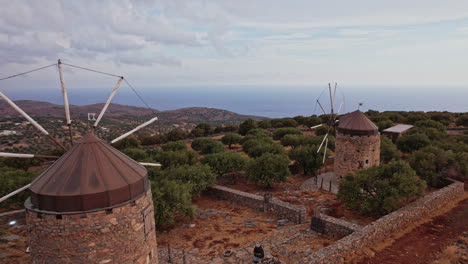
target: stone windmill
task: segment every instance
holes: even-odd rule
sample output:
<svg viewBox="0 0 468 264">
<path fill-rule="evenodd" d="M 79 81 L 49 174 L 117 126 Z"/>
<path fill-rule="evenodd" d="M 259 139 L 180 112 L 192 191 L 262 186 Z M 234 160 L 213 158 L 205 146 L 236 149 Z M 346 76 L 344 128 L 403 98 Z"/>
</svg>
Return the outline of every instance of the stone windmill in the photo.
<svg viewBox="0 0 468 264">
<path fill-rule="evenodd" d="M 1 198 L 1 202 L 22 191 L 29 189 L 31 194 L 25 203 L 30 255 L 33 263 L 149 263 L 158 264 L 154 211 L 150 184 L 145 166 L 156 166 L 160 164 L 146 163 L 138 163 L 100 139 L 91 132 L 74 144 L 68 100 L 62 72 L 62 64 L 59 59 L 58 63 L 2 79 L 7 79 L 54 66 L 58 66 L 64 103 L 66 120 L 70 133 L 70 148 L 68 149 L 51 135 L 38 123 L 0 91 L 0 97 L 53 142 L 67 152 L 31 183 Z M 65 64 L 74 67 L 117 77 L 118 81 L 94 125 L 96 129 L 124 77 L 105 73 L 81 67 Z M 156 117 L 115 139 L 111 143 L 117 142 L 158 119 Z M 26 158 L 41 157 L 33 154 L 0 153 L 2 157 Z"/>
<path fill-rule="evenodd" d="M 348 173 L 353 172 L 359 169 L 367 168 L 373 166 L 378 166 L 380 163 L 380 134 L 376 125 L 370 120 L 359 109 L 340 118 L 340 122 L 336 130 L 335 151 L 334 170 L 336 176 L 340 178 L 345 176 Z"/>
<path fill-rule="evenodd" d="M 326 154 L 328 142 L 328 137 L 333 127 L 336 131 L 335 140 L 335 153 L 333 173 L 326 173 L 322 176 L 332 189 L 332 184 L 336 186 L 334 189 L 337 190 L 337 184 L 340 178 L 359 169 L 367 168 L 373 166 L 378 166 L 380 162 L 380 134 L 376 125 L 364 115 L 365 114 L 358 110 L 340 117 L 338 121 L 339 114 L 344 104 L 344 95 L 341 99 L 338 110 L 335 112 L 337 84 L 335 83 L 334 90 L 329 83 L 328 89 L 330 100 L 329 112 L 326 111 L 326 105 L 317 100 L 317 102 L 326 117 L 326 123 L 317 125 L 311 128 L 316 128 L 327 124 L 329 128 L 322 141 L 318 149 L 317 153 L 323 150 L 323 163 L 325 163 Z"/>
</svg>

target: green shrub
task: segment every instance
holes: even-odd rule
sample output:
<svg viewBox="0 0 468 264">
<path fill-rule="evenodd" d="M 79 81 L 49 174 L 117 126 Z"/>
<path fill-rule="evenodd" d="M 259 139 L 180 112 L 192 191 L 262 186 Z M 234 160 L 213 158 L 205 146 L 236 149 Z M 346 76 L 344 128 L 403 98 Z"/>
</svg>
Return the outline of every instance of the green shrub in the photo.
<svg viewBox="0 0 468 264">
<path fill-rule="evenodd" d="M 196 164 L 198 160 L 198 156 L 196 152 L 191 150 L 183 150 L 181 151 L 164 151 L 158 154 L 155 158 L 155 159 L 161 163 L 163 169 L 185 165 L 192 165 Z"/>
<path fill-rule="evenodd" d="M 167 143 L 161 146 L 161 148 L 165 151 L 174 151 L 187 150 L 187 146 L 185 142 L 186 141 L 178 140 L 180 141 L 175 141 Z"/>
<path fill-rule="evenodd" d="M 140 143 L 139 139 L 132 135 L 117 142 L 111 145 L 114 147 L 120 150 L 130 148 L 139 148 L 141 145 L 141 141 Z"/>
<path fill-rule="evenodd" d="M 189 134 L 185 131 L 181 129 L 174 129 L 165 135 L 168 141 L 173 141 L 184 140 L 188 138 Z"/>
<path fill-rule="evenodd" d="M 224 152 L 224 145 L 221 143 L 217 141 L 212 141 L 214 142 L 210 142 L 204 145 L 203 146 L 200 152 L 202 154 L 210 154 Z"/>
<path fill-rule="evenodd" d="M 138 161 L 141 161 L 147 158 L 148 156 L 146 152 L 144 150 L 136 148 L 128 148 L 123 150 L 122 151 L 122 152 L 131 158 Z"/>
<path fill-rule="evenodd" d="M 378 127 L 380 132 L 384 131 L 383 130 L 393 126 L 393 122 L 390 120 L 382 120 L 384 121 L 380 121 L 376 123 L 377 127 Z"/>
<path fill-rule="evenodd" d="M 306 146 L 301 146 L 293 150 L 289 154 L 289 158 L 296 161 L 302 168 L 305 174 L 307 175 L 311 174 L 315 175 L 316 171 L 322 166 L 323 152 L 317 153 L 318 146 L 312 145 L 308 145 Z"/>
<path fill-rule="evenodd" d="M 290 173 L 288 166 L 290 161 L 286 155 L 282 154 L 276 154 L 266 153 L 261 156 L 253 160 L 247 168 L 247 172 L 249 180 L 257 184 L 263 185 L 270 188 L 272 184 L 276 182 L 285 182 Z"/>
<path fill-rule="evenodd" d="M 453 151 L 449 150 L 446 151 L 442 149 L 433 146 L 429 146 L 418 150 L 412 153 L 408 159 L 411 166 L 421 178 L 425 180 L 430 186 L 436 187 L 440 187 L 444 186 L 445 181 L 450 175 L 450 173 L 457 169 L 456 162 L 456 155 Z"/>
<path fill-rule="evenodd" d="M 232 145 L 240 143 L 242 139 L 242 136 L 236 133 L 232 133 L 225 135 L 221 140 L 223 144 L 228 145 L 229 149 L 232 149 Z"/>
<path fill-rule="evenodd" d="M 425 147 L 431 144 L 431 142 L 428 136 L 424 134 L 420 133 L 416 133 L 412 134 L 407 133 L 397 140 L 397 148 L 404 152 L 412 152 L 424 147 Z"/>
<path fill-rule="evenodd" d="M 456 125 L 461 126 L 468 127 L 468 113 L 466 113 L 458 117 L 456 121 Z"/>
<path fill-rule="evenodd" d="M 193 195 L 199 195 L 210 186 L 214 184 L 216 179 L 216 175 L 212 172 L 210 167 L 207 165 L 201 165 L 199 164 L 190 166 L 188 165 L 183 165 L 179 167 L 172 167 L 165 170 L 161 172 L 162 178 L 176 181 L 190 185 L 190 193 Z"/>
<path fill-rule="evenodd" d="M 147 136 L 140 138 L 141 142 L 141 144 L 145 146 L 147 145 L 151 145 L 162 144 L 168 141 L 165 135 L 156 134 L 158 135 L 148 136 Z"/>
<path fill-rule="evenodd" d="M 215 139 L 206 137 L 200 137 L 202 138 L 197 138 L 193 140 L 191 145 L 192 149 L 196 150 L 197 151 L 201 151 L 204 146 L 211 143 L 216 142 L 217 142 Z"/>
<path fill-rule="evenodd" d="M 200 123 L 194 128 L 196 129 L 200 129 L 204 131 L 204 136 L 206 136 L 212 133 L 213 131 L 213 129 L 211 125 L 207 123 Z"/>
<path fill-rule="evenodd" d="M 381 162 L 386 163 L 390 162 L 392 160 L 399 160 L 401 157 L 401 153 L 396 146 L 390 139 L 385 136 L 381 136 L 381 140 L 380 157 Z"/>
<path fill-rule="evenodd" d="M 212 171 L 218 176 L 222 176 L 228 173 L 244 170 L 247 163 L 247 158 L 244 157 L 237 153 L 232 153 L 225 152 L 212 154 L 207 155 L 201 159 L 201 164 L 206 164 L 210 166 Z"/>
<path fill-rule="evenodd" d="M 183 183 L 173 180 L 163 179 L 152 183 L 152 191 L 154 208 L 155 224 L 157 228 L 161 227 L 162 225 L 172 223 L 174 220 L 174 215 L 178 214 L 193 218 L 195 214 L 195 207 L 191 204 L 192 196 L 190 192 L 191 188 L 190 184 Z"/>
<path fill-rule="evenodd" d="M 302 135 L 302 131 L 298 129 L 290 127 L 286 127 L 284 128 L 279 128 L 274 131 L 273 135 L 273 139 L 278 140 L 279 140 L 286 135 L 291 134 Z"/>
<path fill-rule="evenodd" d="M 37 175 L 36 173 L 27 172 L 23 170 L 21 170 L 10 168 L 2 167 L 0 170 L 0 198 L 26 185 L 31 183 L 32 181 Z M 2 203 L 2 207 L 10 206 L 15 207 L 22 208 L 25 201 L 29 196 L 29 191 L 24 191 L 11 197 Z"/>
<path fill-rule="evenodd" d="M 249 156 L 254 158 L 262 156 L 264 153 L 279 154 L 283 154 L 284 152 L 284 148 L 280 145 L 270 140 L 258 139 L 253 139 L 248 141 L 247 141 L 243 144 L 243 148 L 244 152 L 248 154 Z"/>
<path fill-rule="evenodd" d="M 406 163 L 402 161 L 393 161 L 378 167 L 373 167 L 366 169 L 360 170 L 353 174 L 348 174 L 345 178 L 340 181 L 339 191 L 337 197 L 345 203 L 347 207 L 353 210 L 358 210 L 367 215 L 385 215 L 397 209 L 412 199 L 416 197 L 422 196 L 426 187 L 426 183 L 417 176 L 415 171 Z"/>
<path fill-rule="evenodd" d="M 254 120 L 250 119 L 248 119 L 239 125 L 239 134 L 244 135 L 245 135 L 252 129 L 256 128 L 257 126 Z"/>
</svg>

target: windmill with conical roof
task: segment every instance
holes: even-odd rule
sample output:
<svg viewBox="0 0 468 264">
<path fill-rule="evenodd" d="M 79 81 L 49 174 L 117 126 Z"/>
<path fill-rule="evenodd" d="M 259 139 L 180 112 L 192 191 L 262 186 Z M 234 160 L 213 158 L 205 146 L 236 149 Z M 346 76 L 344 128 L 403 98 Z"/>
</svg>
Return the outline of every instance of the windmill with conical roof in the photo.
<svg viewBox="0 0 468 264">
<path fill-rule="evenodd" d="M 68 149 L 5 95 L 0 91 L 0 97 L 57 145 L 66 151 L 61 157 L 31 183 L 1 198 L 1 202 L 16 194 L 29 188 L 31 195 L 25 203 L 29 242 L 29 250 L 33 263 L 158 263 L 156 236 L 154 220 L 154 210 L 150 184 L 145 166 L 156 166 L 160 164 L 138 163 L 100 139 L 91 132 L 74 144 L 67 94 L 61 68 L 62 64 L 103 74 L 107 73 L 62 63 L 59 59 L 58 63 L 23 73 L 0 79 L 7 79 L 54 66 L 58 66 L 67 123 L 70 133 L 70 148 Z M 93 127 L 96 128 L 123 80 L 134 90 L 122 76 L 107 74 L 119 78 Z M 157 120 L 155 117 L 110 142 L 114 143 Z M 39 156 L 32 154 L 0 153 L 2 157 L 31 158 Z"/>
<path fill-rule="evenodd" d="M 343 95 L 337 112 L 334 111 L 336 103 L 335 97 L 337 89 L 336 82 L 333 90 L 329 83 L 328 89 L 330 100 L 330 112 L 326 111 L 323 103 L 317 99 L 317 103 L 323 112 L 326 122 L 311 128 L 316 128 L 324 125 L 328 125 L 328 130 L 319 146 L 317 153 L 323 151 L 323 164 L 325 161 L 329 135 L 334 127 L 336 132 L 335 139 L 335 152 L 333 168 L 333 173 L 325 173 L 319 176 L 322 180 L 329 184 L 329 190 L 333 189 L 337 191 L 337 184 L 339 180 L 347 174 L 355 171 L 373 166 L 378 166 L 380 163 L 380 134 L 377 126 L 362 113 L 359 109 L 355 111 L 339 117 L 339 113 L 344 105 L 344 97 Z M 331 187 L 335 184 L 335 188 Z"/>
<path fill-rule="evenodd" d="M 359 109 L 340 118 L 340 122 L 336 130 L 335 149 L 334 171 L 336 176 L 340 178 L 351 172 L 355 172 L 356 170 L 380 165 L 380 134 L 377 126 L 370 120 Z"/>
</svg>

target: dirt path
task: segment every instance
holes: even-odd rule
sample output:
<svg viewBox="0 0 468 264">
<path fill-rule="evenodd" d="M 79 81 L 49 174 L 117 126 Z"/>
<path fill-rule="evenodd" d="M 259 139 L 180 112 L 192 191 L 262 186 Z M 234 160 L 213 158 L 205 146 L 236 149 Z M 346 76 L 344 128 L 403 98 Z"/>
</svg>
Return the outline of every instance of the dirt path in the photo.
<svg viewBox="0 0 468 264">
<path fill-rule="evenodd" d="M 444 249 L 451 243 L 461 234 L 468 231 L 468 199 L 465 199 L 449 212 L 434 218 L 430 221 L 421 225 L 410 232 L 397 239 L 393 244 L 378 252 L 371 258 L 364 258 L 359 264 L 413 264 L 423 264 L 430 263 L 434 260 L 436 255 Z"/>
</svg>

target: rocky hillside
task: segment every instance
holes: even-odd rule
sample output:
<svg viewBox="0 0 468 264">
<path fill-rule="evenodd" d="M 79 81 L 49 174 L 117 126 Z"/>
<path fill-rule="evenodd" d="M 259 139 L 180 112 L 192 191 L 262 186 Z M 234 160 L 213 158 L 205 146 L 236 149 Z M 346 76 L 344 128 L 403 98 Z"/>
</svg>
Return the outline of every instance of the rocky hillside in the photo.
<svg viewBox="0 0 468 264">
<path fill-rule="evenodd" d="M 202 107 L 191 107 L 176 110 L 164 111 L 154 110 L 157 114 L 160 120 L 166 122 L 195 122 L 226 121 L 239 121 L 251 118 L 255 120 L 262 120 L 267 118 L 261 117 L 237 114 L 226 110 Z M 46 102 L 27 100 L 19 100 L 14 102 L 31 116 L 44 117 L 64 117 L 64 110 L 63 106 Z M 118 118 L 124 116 L 139 116 L 152 115 L 152 111 L 146 108 L 116 104 L 111 104 L 108 109 L 105 116 L 108 118 Z M 70 105 L 70 110 L 72 118 L 83 117 L 87 116 L 87 113 L 94 113 L 98 114 L 101 110 L 104 104 L 100 103 L 101 104 L 83 105 L 85 106 Z M 4 117 L 9 116 L 18 116 L 17 112 L 3 101 L 0 101 L 0 116 Z"/>
</svg>

